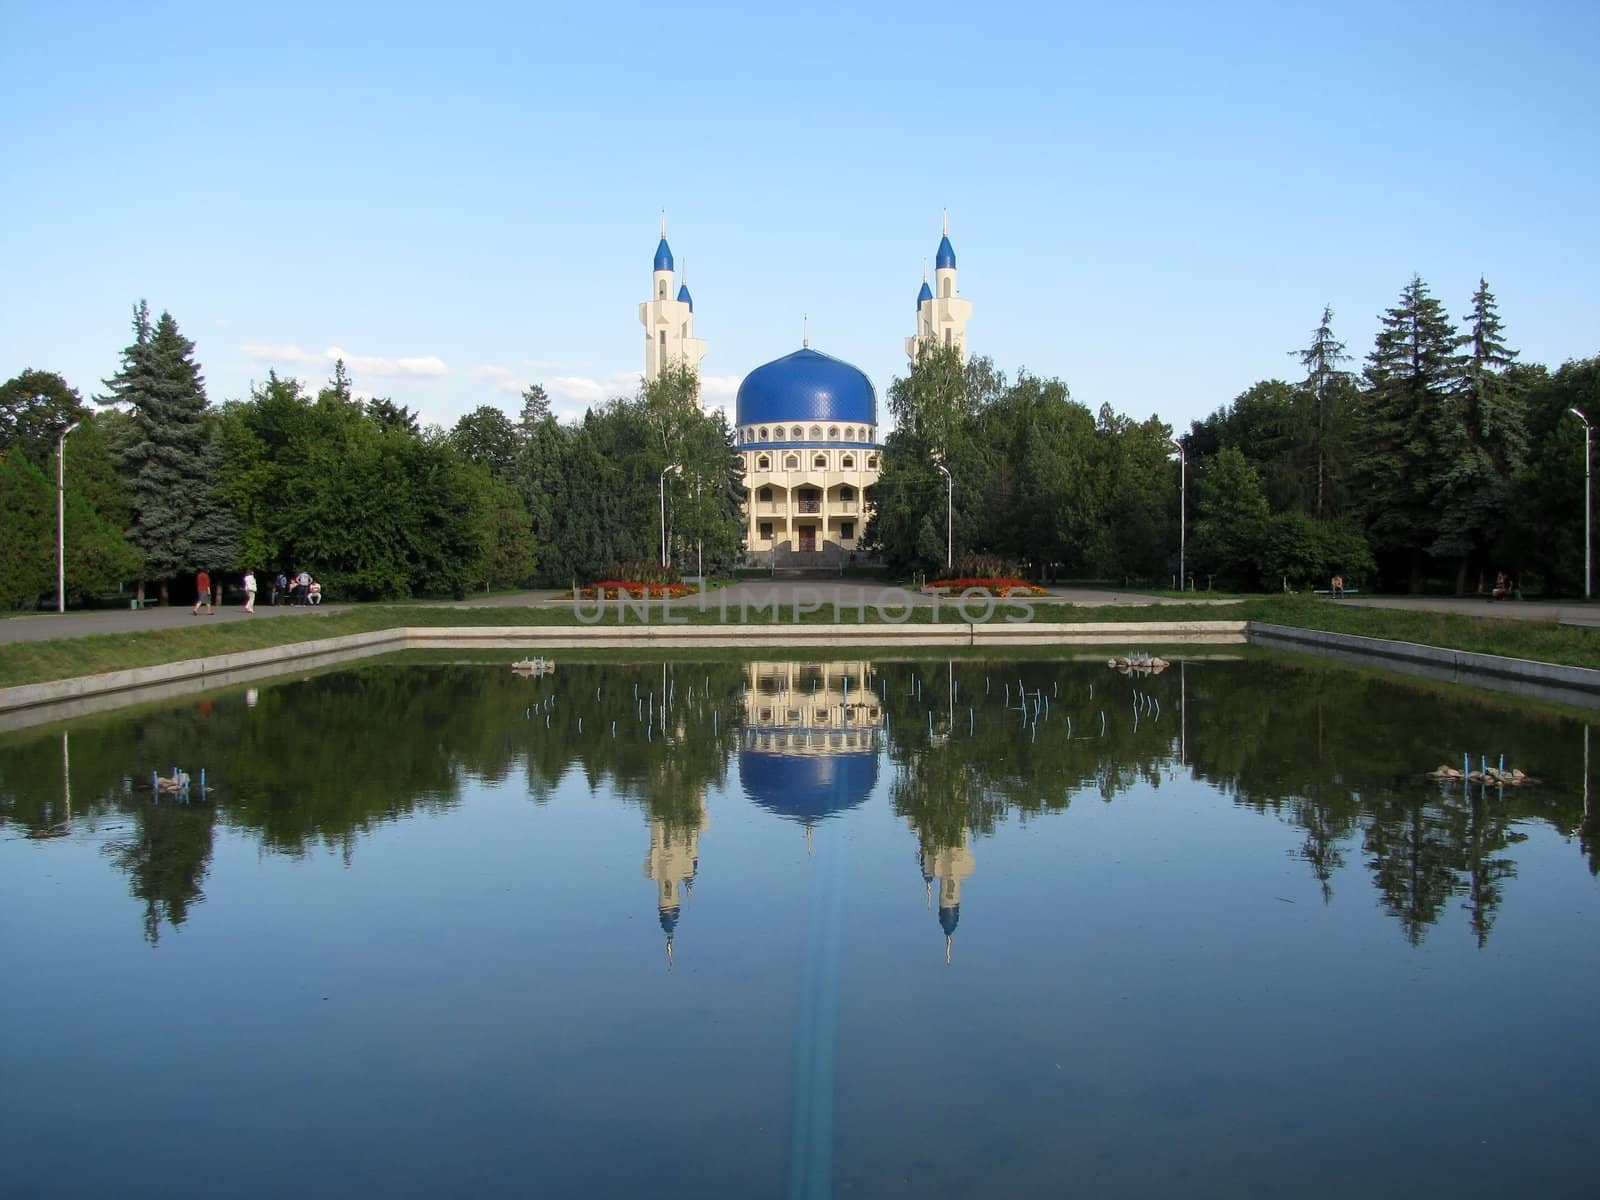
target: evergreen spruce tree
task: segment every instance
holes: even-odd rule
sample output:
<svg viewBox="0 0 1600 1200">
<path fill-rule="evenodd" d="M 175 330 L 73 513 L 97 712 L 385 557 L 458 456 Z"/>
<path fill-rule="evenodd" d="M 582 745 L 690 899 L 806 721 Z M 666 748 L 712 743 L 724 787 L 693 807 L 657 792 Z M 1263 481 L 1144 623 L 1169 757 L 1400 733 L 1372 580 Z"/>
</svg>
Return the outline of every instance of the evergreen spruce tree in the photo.
<svg viewBox="0 0 1600 1200">
<path fill-rule="evenodd" d="M 1403 290 L 1398 304 L 1386 311 L 1364 374 L 1367 385 L 1356 414 L 1357 453 L 1352 471 L 1358 507 L 1380 560 L 1405 569 L 1411 591 L 1421 591 L 1425 551 L 1434 544 L 1438 532 L 1437 469 L 1447 453 L 1442 435 L 1448 424 L 1446 411 L 1459 378 L 1456 332 L 1439 301 L 1431 296 L 1421 278 L 1415 275 Z"/>
<path fill-rule="evenodd" d="M 226 492 L 227 462 L 220 428 L 212 422 L 200 457 L 200 467 L 191 496 L 192 502 L 191 551 L 195 565 L 207 567 L 215 577 L 219 570 L 232 568 L 240 564 L 242 529 L 238 514 Z M 215 578 L 215 585 L 220 588 L 223 580 Z"/>
<path fill-rule="evenodd" d="M 1334 507 L 1330 493 L 1330 477 L 1340 458 L 1345 413 L 1350 399 L 1351 385 L 1349 373 L 1340 365 L 1350 360 L 1344 344 L 1334 336 L 1331 325 L 1333 314 L 1330 306 L 1325 306 L 1319 326 L 1313 333 L 1311 344 L 1296 355 L 1307 372 L 1297 400 L 1293 432 L 1295 458 L 1306 460 L 1303 467 L 1310 476 L 1311 513 L 1319 519 L 1329 514 Z"/>
<path fill-rule="evenodd" d="M 1481 556 L 1500 531 L 1508 510 L 1513 478 L 1526 462 L 1528 439 L 1526 415 L 1520 392 L 1505 375 L 1517 355 L 1507 347 L 1493 295 L 1481 278 L 1464 334 L 1457 340 L 1459 376 L 1443 409 L 1444 426 L 1440 433 L 1444 451 L 1434 475 L 1440 512 L 1435 540 L 1428 549 L 1438 556 L 1454 556 L 1458 560 L 1457 593 L 1465 592 L 1470 564 L 1477 555 L 1481 578 L 1491 567 Z"/>
<path fill-rule="evenodd" d="M 129 405 L 127 438 L 118 448 L 118 467 L 127 482 L 132 519 L 128 537 L 144 558 L 146 577 L 160 580 L 162 600 L 167 601 L 167 580 L 205 564 L 198 559 L 194 536 L 195 506 L 208 486 L 219 481 L 205 478 L 205 449 L 209 434 L 203 378 L 193 358 L 194 344 L 180 333 L 173 317 L 165 311 L 152 327 L 147 303 L 141 301 L 134 312 L 134 341 L 124 350 L 121 370 L 105 384 L 109 390 L 100 403 Z"/>
</svg>

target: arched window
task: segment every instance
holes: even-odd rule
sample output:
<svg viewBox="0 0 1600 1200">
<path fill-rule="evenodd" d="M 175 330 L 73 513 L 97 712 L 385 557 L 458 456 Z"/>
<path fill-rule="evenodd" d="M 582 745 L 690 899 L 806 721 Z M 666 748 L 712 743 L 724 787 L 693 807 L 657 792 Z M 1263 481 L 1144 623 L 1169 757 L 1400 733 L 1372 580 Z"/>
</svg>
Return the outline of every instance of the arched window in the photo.
<svg viewBox="0 0 1600 1200">
<path fill-rule="evenodd" d="M 822 440 L 822 431 L 820 426 L 813 425 L 810 429 L 810 439 L 814 441 L 818 441 Z"/>
<path fill-rule="evenodd" d="M 814 467 L 818 469 L 826 469 L 827 463 L 826 455 L 818 454 L 814 458 Z"/>
<path fill-rule="evenodd" d="M 790 454 L 785 458 L 785 469 L 790 470 L 796 470 L 799 466 L 799 460 L 797 455 Z"/>
<path fill-rule="evenodd" d="M 828 439 L 831 441 L 838 441 L 840 435 L 838 426 L 833 426 L 829 428 L 828 435 Z"/>
<path fill-rule="evenodd" d="M 665 281 L 661 281 L 658 285 L 658 298 L 665 299 L 667 291 L 667 285 Z"/>
<path fill-rule="evenodd" d="M 759 470 L 766 470 L 770 469 L 770 456 L 763 454 L 757 459 L 757 466 Z M 763 499 L 768 498 L 764 496 Z"/>
<path fill-rule="evenodd" d="M 762 487 L 758 493 L 758 499 L 763 502 L 770 502 L 772 499 L 772 489 L 769 487 Z"/>
<path fill-rule="evenodd" d="M 763 442 L 769 440 L 769 432 L 767 428 L 764 427 L 760 429 L 759 438 Z"/>
<path fill-rule="evenodd" d="M 941 294 L 942 298 L 949 298 L 952 294 L 952 282 L 950 278 L 946 276 L 941 283 Z"/>
<path fill-rule="evenodd" d="M 853 427 L 846 427 L 844 431 L 844 439 L 847 441 L 851 441 L 855 440 L 855 432 Z"/>
<path fill-rule="evenodd" d="M 794 426 L 791 431 L 792 439 L 796 441 L 802 440 L 803 436 L 803 432 L 800 426 Z"/>
<path fill-rule="evenodd" d="M 877 454 L 868 455 L 867 462 L 867 469 L 876 469 L 877 465 Z"/>
<path fill-rule="evenodd" d="M 854 456 L 847 454 L 843 456 L 841 465 L 842 469 L 849 470 L 854 469 Z"/>
<path fill-rule="evenodd" d="M 840 490 L 840 499 L 847 501 L 854 499 L 854 491 L 852 487 L 848 486 L 843 486 Z"/>
</svg>

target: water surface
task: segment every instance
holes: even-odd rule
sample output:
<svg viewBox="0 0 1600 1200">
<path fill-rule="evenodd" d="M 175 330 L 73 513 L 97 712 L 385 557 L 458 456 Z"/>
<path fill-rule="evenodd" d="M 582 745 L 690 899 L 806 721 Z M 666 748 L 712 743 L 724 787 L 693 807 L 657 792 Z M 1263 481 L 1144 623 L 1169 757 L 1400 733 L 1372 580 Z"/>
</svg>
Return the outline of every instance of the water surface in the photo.
<svg viewBox="0 0 1600 1200">
<path fill-rule="evenodd" d="M 1596 1098 L 1600 827 L 1588 798 L 1588 727 L 1574 715 L 1284 656 L 1253 653 L 1128 678 L 1099 663 L 1018 659 L 562 663 L 553 678 L 513 678 L 502 665 L 389 659 L 0 740 L 0 1094 L 6 1195 L 916 1195 L 1590 1195 L 1587 1142 Z M 1466 752 L 1530 770 L 1542 783 L 1515 791 L 1432 784 L 1421 773 Z M 152 798 L 149 776 L 206 768 L 206 795 Z"/>
</svg>

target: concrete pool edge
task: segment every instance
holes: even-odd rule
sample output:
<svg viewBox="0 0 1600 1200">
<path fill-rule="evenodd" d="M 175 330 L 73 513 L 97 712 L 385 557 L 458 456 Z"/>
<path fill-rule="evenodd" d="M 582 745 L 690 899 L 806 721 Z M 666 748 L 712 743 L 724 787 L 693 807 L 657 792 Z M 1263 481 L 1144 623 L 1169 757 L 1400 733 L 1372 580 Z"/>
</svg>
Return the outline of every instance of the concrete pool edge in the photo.
<svg viewBox="0 0 1600 1200">
<path fill-rule="evenodd" d="M 140 700 L 191 690 L 196 680 L 218 687 L 284 673 L 298 666 L 318 666 L 403 650 L 455 648 L 541 650 L 783 647 L 787 648 L 1004 647 L 1254 644 L 1389 666 L 1475 686 L 1521 685 L 1537 695 L 1582 696 L 1590 705 L 1600 700 L 1600 670 L 1428 646 L 1421 644 L 1239 620 L 1199 620 L 1162 622 L 878 624 L 840 625 L 653 625 L 406 627 L 313 640 L 93 675 L 0 688 L 0 727 L 13 728 L 111 706 L 120 693 L 137 693 Z"/>
<path fill-rule="evenodd" d="M 1354 663 L 1389 668 L 1433 679 L 1591 707 L 1600 705 L 1600 670 L 1380 638 L 1249 621 L 1246 640 L 1252 645 L 1291 650 Z"/>
<path fill-rule="evenodd" d="M 356 658 L 409 649 L 467 648 L 525 650 L 603 648 L 609 649 L 690 647 L 733 648 L 748 646 L 819 647 L 969 646 L 1120 645 L 1132 639 L 1177 644 L 1244 644 L 1247 622 L 1234 620 L 1106 623 L 1019 623 L 924 625 L 658 625 L 403 627 L 301 642 L 103 673 L 0 688 L 0 714 L 129 692 L 141 692 L 216 677 L 236 681 L 290 670 L 308 660 L 327 661 L 336 656 Z"/>
</svg>

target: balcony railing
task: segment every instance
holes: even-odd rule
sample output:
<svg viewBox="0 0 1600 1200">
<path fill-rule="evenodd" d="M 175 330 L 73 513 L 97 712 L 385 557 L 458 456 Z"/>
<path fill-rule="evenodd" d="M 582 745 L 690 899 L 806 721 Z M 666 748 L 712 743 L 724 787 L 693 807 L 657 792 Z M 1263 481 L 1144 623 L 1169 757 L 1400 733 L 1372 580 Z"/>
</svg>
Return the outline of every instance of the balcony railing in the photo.
<svg viewBox="0 0 1600 1200">
<path fill-rule="evenodd" d="M 835 500 L 830 507 L 830 513 L 852 514 L 856 512 L 856 501 L 852 500 Z"/>
<path fill-rule="evenodd" d="M 796 511 L 801 514 L 818 514 L 821 510 L 819 501 L 802 499 L 796 502 Z"/>
</svg>

